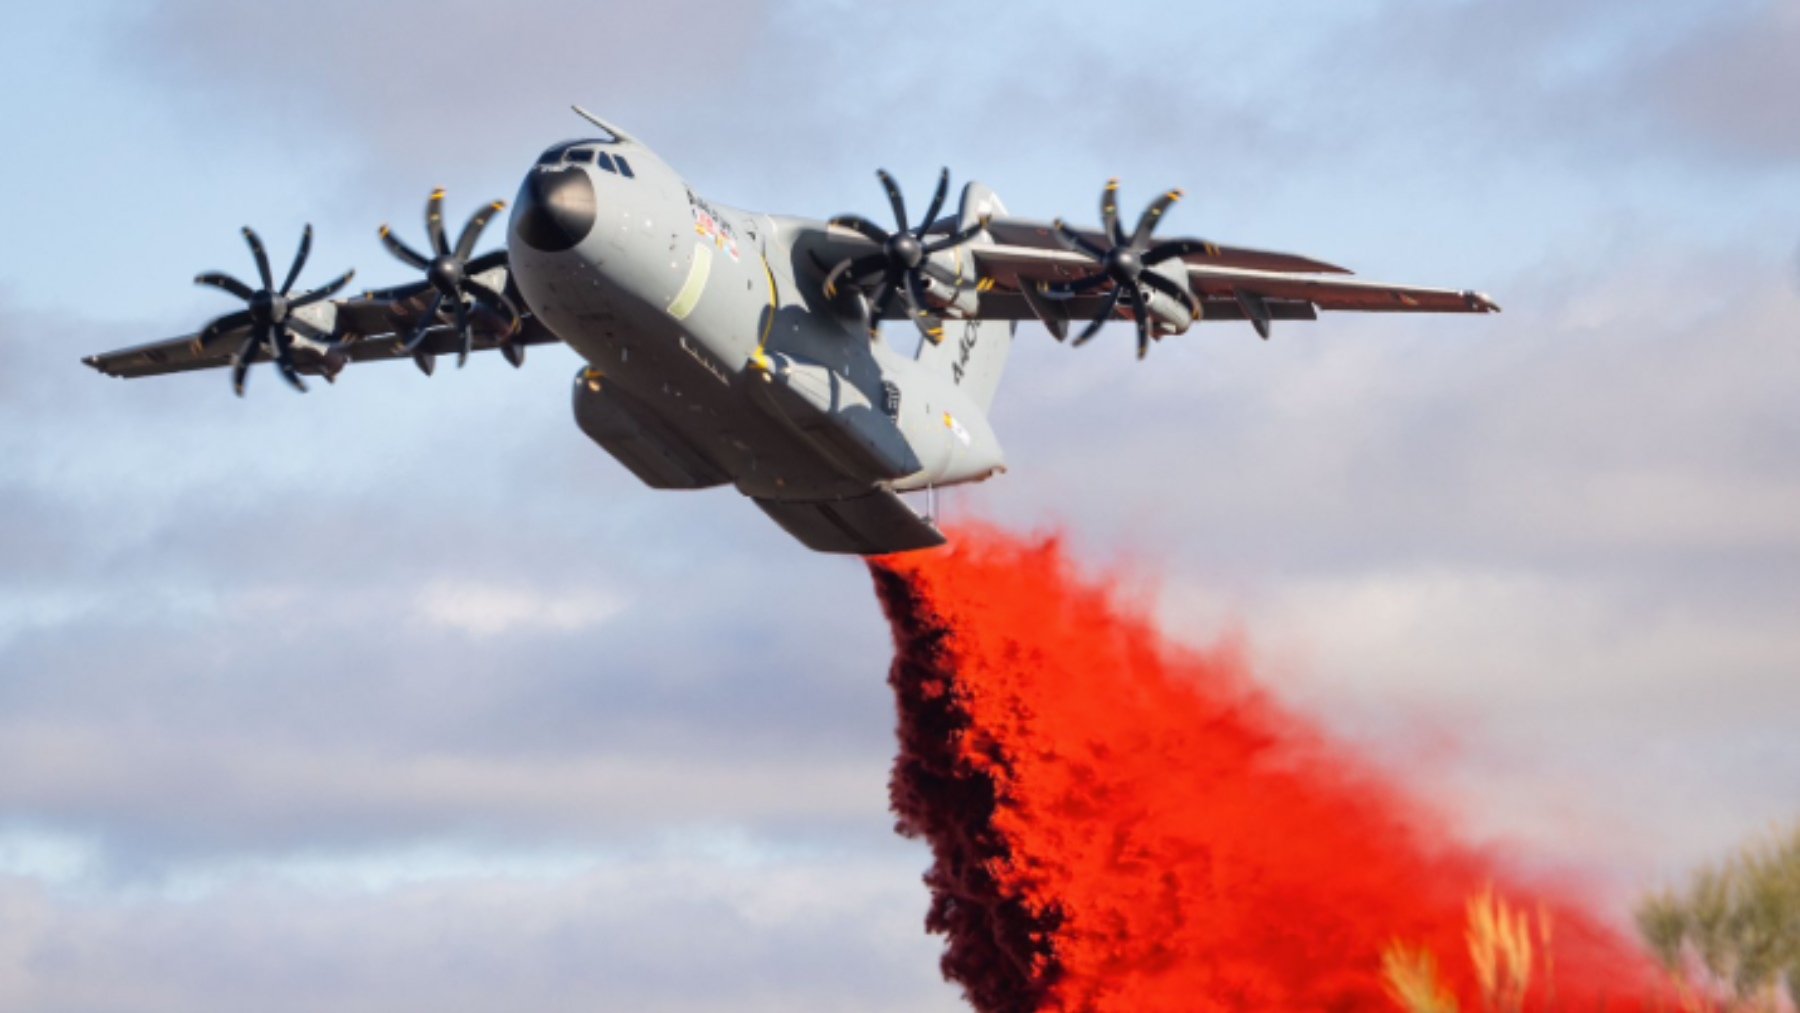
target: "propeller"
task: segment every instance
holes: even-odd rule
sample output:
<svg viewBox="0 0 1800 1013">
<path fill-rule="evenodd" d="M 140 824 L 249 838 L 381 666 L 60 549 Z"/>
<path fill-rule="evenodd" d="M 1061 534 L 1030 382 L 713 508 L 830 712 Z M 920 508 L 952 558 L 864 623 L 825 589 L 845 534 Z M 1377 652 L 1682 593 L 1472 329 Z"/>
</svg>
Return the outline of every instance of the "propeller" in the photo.
<svg viewBox="0 0 1800 1013">
<path fill-rule="evenodd" d="M 476 210 L 465 223 L 454 246 L 450 245 L 443 223 L 444 189 L 434 189 L 427 199 L 425 218 L 432 256 L 419 253 L 397 237 L 385 223 L 378 232 L 386 250 L 408 265 L 425 272 L 434 293 L 431 303 L 404 346 L 429 376 L 431 371 L 430 356 L 418 349 L 431 327 L 435 325 L 446 303 L 450 304 L 461 343 L 457 366 L 464 366 L 473 348 L 474 333 L 469 310 L 472 303 L 483 304 L 504 318 L 506 327 L 499 340 L 504 357 L 515 367 L 523 365 L 525 348 L 511 340 L 520 332 L 521 320 L 517 307 L 507 295 L 472 276 L 470 257 L 482 231 L 505 204 L 496 200 Z"/>
<path fill-rule="evenodd" d="M 1053 223 L 1057 235 L 1066 247 L 1091 257 L 1101 269 L 1099 273 L 1078 280 L 1047 285 L 1041 291 L 1052 298 L 1069 298 L 1093 291 L 1109 283 L 1113 285 L 1099 313 L 1072 342 L 1078 347 L 1093 337 L 1124 301 L 1135 308 L 1138 358 L 1144 358 L 1154 336 L 1149 313 L 1145 311 L 1154 290 L 1184 303 L 1197 319 L 1201 309 L 1192 291 L 1148 268 L 1193 253 L 1217 251 L 1213 245 L 1200 240 L 1179 239 L 1150 246 L 1151 236 L 1164 213 L 1184 195 L 1180 190 L 1168 190 L 1150 203 L 1128 235 L 1119 217 L 1117 201 L 1118 179 L 1108 180 L 1101 197 L 1102 228 L 1111 245 L 1103 247 L 1068 227 L 1060 218 Z"/>
<path fill-rule="evenodd" d="M 830 224 L 853 230 L 881 247 L 878 251 L 842 260 L 827 273 L 823 286 L 827 298 L 835 298 L 840 282 L 859 287 L 877 283 L 869 302 L 871 334 L 897 294 L 905 302 L 910 316 L 923 336 L 935 344 L 943 339 L 943 327 L 926 298 L 927 278 L 954 289 L 961 283 L 955 274 L 930 259 L 933 254 L 964 245 L 986 228 L 988 220 L 985 216 L 966 229 L 927 241 L 927 232 L 944 205 L 949 190 L 949 171 L 943 168 L 928 209 L 917 227 L 909 227 L 905 201 L 894 178 L 884 170 L 877 171 L 893 212 L 898 229 L 891 233 L 860 215 L 846 215 L 833 218 Z"/>
<path fill-rule="evenodd" d="M 297 334 L 319 341 L 329 337 L 292 312 L 328 298 L 344 288 L 355 275 L 350 270 L 326 285 L 295 296 L 290 294 L 309 256 L 312 240 L 311 224 L 306 225 L 295 258 L 280 287 L 276 288 L 266 250 L 259 236 L 247 225 L 241 231 L 256 263 L 262 288 L 255 288 L 222 271 L 198 274 L 194 282 L 222 290 L 248 303 L 247 309 L 216 318 L 195 339 L 196 351 L 203 351 L 226 332 L 248 326 L 250 334 L 233 355 L 231 377 L 234 391 L 242 397 L 249 368 L 259 356 L 268 355 L 282 376 L 301 393 L 307 390 L 293 359 L 293 340 Z"/>
</svg>

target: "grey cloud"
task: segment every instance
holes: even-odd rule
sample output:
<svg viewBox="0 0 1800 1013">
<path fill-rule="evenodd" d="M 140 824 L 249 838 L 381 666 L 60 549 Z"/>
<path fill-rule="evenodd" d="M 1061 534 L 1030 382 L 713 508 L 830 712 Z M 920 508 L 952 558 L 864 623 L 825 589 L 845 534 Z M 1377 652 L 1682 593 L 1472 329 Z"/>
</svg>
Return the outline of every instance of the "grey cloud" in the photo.
<svg viewBox="0 0 1800 1013">
<path fill-rule="evenodd" d="M 289 1010 L 496 1009 L 945 1009 L 959 1008 L 953 991 L 936 979 L 933 942 L 917 929 L 924 903 L 893 856 L 827 866 L 793 858 L 725 870 L 705 854 L 597 863 L 589 870 L 545 878 L 510 876 L 422 882 L 373 891 L 252 874 L 233 876 L 191 898 L 156 896 L 79 902 L 26 880 L 0 878 L 0 1006 L 46 1011 L 244 1009 Z"/>
<path fill-rule="evenodd" d="M 1793 55 L 1800 50 L 1800 12 L 1779 0 L 1755 0 L 1728 5 L 1719 17 L 1680 37 L 1672 46 L 1644 61 L 1625 87 L 1655 103 L 1667 125 L 1715 149 L 1750 161 L 1790 167 L 1800 166 L 1800 124 L 1781 97 L 1800 94 L 1800 64 Z"/>
<path fill-rule="evenodd" d="M 510 821 L 525 836 L 608 839 L 663 825 L 727 820 L 767 827 L 810 825 L 826 836 L 885 830 L 884 771 L 891 748 L 892 703 L 882 682 L 887 642 L 859 563 L 807 556 L 771 571 L 765 560 L 793 552 L 788 538 L 731 492 L 667 498 L 643 489 L 574 430 L 565 401 L 569 363 L 537 355 L 524 371 L 453 372 L 430 383 L 404 370 L 372 370 L 303 398 L 261 380 L 241 403 L 210 375 L 125 384 L 93 375 L 29 317 L 1 308 L 0 359 L 34 382 L 3 392 L 0 491 L 9 522 L 0 542 L 0 696 L 11 759 L 0 767 L 5 822 L 69 827 L 96 836 L 110 863 L 133 875 L 211 856 L 488 830 Z M 480 637 L 433 620 L 420 603 L 443 584 L 603 605 L 601 616 Z M 65 313 L 59 333 L 89 348 L 106 342 L 99 329 Z M 514 770 L 489 793 L 457 794 L 471 770 Z M 731 782 L 729 792 L 690 794 L 679 787 Z M 645 540 L 648 528 L 682 533 L 675 539 Z"/>
<path fill-rule="evenodd" d="M 476 152 L 535 146 L 546 123 L 572 133 L 578 124 L 566 111 L 568 102 L 612 103 L 626 110 L 701 99 L 751 71 L 769 5 L 757 2 L 721 6 L 689 1 L 654 5 L 543 0 L 501 6 L 477 2 L 389 4 L 374 7 L 338 0 L 308 6 L 304 18 L 283 5 L 251 8 L 208 0 L 180 0 L 145 9 L 138 21 L 122 23 L 112 45 L 132 48 L 133 66 L 230 118 L 303 144 L 310 134 L 348 133 L 384 156 L 400 155 L 430 165 L 436 153 L 469 157 L 472 138 Z"/>
<path fill-rule="evenodd" d="M 1766 0 L 1724 3 L 1674 2 L 1646 5 L 1613 0 L 1578 5 L 1490 0 L 1451 5 L 1395 0 L 1375 8 L 1356 34 L 1340 38 L 1319 57 L 1323 72 L 1305 81 L 1317 107 L 1341 110 L 1340 122 L 1362 128 L 1385 119 L 1396 127 L 1359 154 L 1368 157 L 1387 147 L 1441 162 L 1503 163 L 1492 168 L 1515 171 L 1522 165 L 1565 170 L 1573 159 L 1606 178 L 1625 184 L 1666 165 L 1779 169 L 1792 163 L 1800 140 L 1794 125 L 1767 96 L 1791 93 L 1796 84 L 1790 54 L 1797 26 L 1789 8 Z"/>
<path fill-rule="evenodd" d="M 1336 315 L 1279 331 L 1266 346 L 1239 325 L 1207 325 L 1155 349 L 1149 370 L 1132 361 L 1124 332 L 1107 331 L 1075 361 L 1033 327 L 1025 337 L 1050 347 L 1021 358 L 996 423 L 1010 447 L 1014 473 L 964 498 L 1014 526 L 1052 519 L 1074 531 L 1091 554 L 1120 556 L 1181 591 L 1163 613 L 1169 626 L 1201 642 L 1239 621 L 1278 687 L 1442 801 L 1477 798 L 1485 781 L 1571 785 L 1566 799 L 1518 793 L 1469 822 L 1484 835 L 1531 827 L 1533 855 L 1580 863 L 1583 848 L 1546 832 L 1560 806 L 1588 796 L 1595 840 L 1656 840 L 1658 847 L 1612 854 L 1607 882 L 1622 900 L 1667 866 L 1697 860 L 1783 812 L 1800 772 L 1800 755 L 1785 746 L 1734 759 L 1727 742 L 1780 742 L 1780 717 L 1800 707 L 1792 676 L 1800 657 L 1790 618 L 1800 607 L 1800 437 L 1790 408 L 1800 394 L 1793 330 L 1800 304 L 1754 255 L 1711 248 L 1662 254 L 1626 235 L 1612 251 L 1581 251 L 1503 286 L 1509 311 L 1499 317 L 1414 320 Z M 1467 750 L 1423 765 L 1409 751 L 1450 736 Z M 1704 828 L 1670 815 L 1691 809 L 1711 814 Z"/>
<path fill-rule="evenodd" d="M 1090 496 L 1066 483 L 1068 473 L 1100 477 L 1086 488 L 1123 490 L 1162 448 L 1180 444 L 1194 494 L 1183 529 L 1220 530 L 1251 517 L 1257 541 L 1234 540 L 1209 552 L 1229 560 L 1234 544 L 1258 559 L 1308 565 L 1455 549 L 1472 557 L 1559 567 L 1564 560 L 1624 562 L 1652 552 L 1665 562 L 1739 553 L 1790 558 L 1800 550 L 1800 529 L 1793 523 L 1795 440 L 1781 407 L 1793 399 L 1792 302 L 1743 260 L 1721 255 L 1700 275 L 1695 262 L 1641 259 L 1597 270 L 1566 262 L 1544 272 L 1552 281 L 1509 285 L 1510 312 L 1496 318 L 1423 321 L 1332 316 L 1307 329 L 1289 328 L 1265 346 L 1232 325 L 1208 326 L 1162 347 L 1157 376 L 1139 379 L 1115 338 L 1101 337 L 1073 373 L 1055 349 L 1020 368 L 999 422 L 1018 459 L 1017 474 L 981 493 L 1000 513 L 1033 512 L 1033 502 L 1099 511 L 1111 519 L 1095 530 L 1122 530 L 1120 511 L 1147 509 L 1126 495 Z M 1136 389 L 1130 412 L 1142 435 L 1125 443 L 1072 408 L 1128 383 Z"/>
<path fill-rule="evenodd" d="M 1626 877 L 1763 823 L 1795 774 L 1790 752 L 1723 749 L 1789 706 L 1797 533 L 1792 296 L 1771 290 L 1771 259 L 1606 219 L 1574 181 L 1623 162 L 1761 166 L 1780 156 L 1750 114 L 1708 124 L 1709 106 L 1785 71 L 1755 62 L 1756 6 L 1409 2 L 1336 9 L 1322 26 L 1177 23 L 1150 37 L 1108 40 L 1077 5 L 1004 9 L 971 26 L 983 55 L 946 82 L 941 32 L 962 7 L 886 8 L 394 5 L 280 10 L 187 0 L 148 7 L 113 40 L 132 74 L 179 98 L 187 141 L 268 145 L 268 163 L 359 167 L 332 215 L 413 209 L 425 183 L 486 187 L 548 139 L 580 129 L 562 105 L 577 97 L 639 131 L 710 193 L 753 206 L 814 212 L 880 206 L 867 170 L 886 164 L 916 189 L 943 162 L 981 175 L 1029 213 L 1091 212 L 1098 180 L 1122 172 L 1130 194 L 1184 182 L 1217 238 L 1384 243 L 1419 281 L 1459 282 L 1471 257 L 1526 272 L 1482 278 L 1509 308 L 1496 319 L 1328 318 L 1260 343 L 1243 327 L 1204 325 L 1135 364 L 1120 332 L 1075 353 L 1027 326 L 997 412 L 1013 472 L 950 500 L 1018 527 L 1060 519 L 1090 556 L 1135 559 L 1246 622 L 1259 650 L 1300 659 L 1269 677 L 1378 749 L 1403 751 L 1454 721 L 1478 758 L 1435 764 L 1444 800 L 1495 792 L 1482 832 L 1549 826 L 1557 813 L 1524 789 L 1560 776 L 1606 830 L 1563 847 L 1617 857 Z M 865 862 L 890 842 L 880 779 L 892 746 L 883 627 L 857 563 L 808 556 L 735 495 L 649 493 L 584 439 L 567 418 L 568 352 L 540 349 L 520 374 L 488 361 L 426 381 L 403 365 L 367 368 L 301 399 L 260 371 L 240 403 L 217 374 L 121 384 L 89 374 L 74 358 L 166 326 L 96 327 L 72 307 L 37 318 L 0 313 L 0 744 L 0 822 L 90 839 L 104 874 L 98 902 L 14 882 L 0 902 L 0 962 L 59 971 L 1 1006 L 194 1008 L 196 995 L 294 995 L 294 1006 L 512 1005 L 540 980 L 571 980 L 604 1005 L 834 1007 L 940 1001 L 914 864 Z M 192 871 L 443 842 L 493 848 L 656 849 L 659 835 L 724 822 L 824 856 L 777 882 L 798 892 L 845 890 L 856 913 L 756 922 L 732 905 L 757 875 L 636 867 L 633 881 L 540 890 L 492 876 L 355 898 L 235 881 L 190 905 L 129 897 Z M 440 581 L 623 600 L 605 622 L 472 636 L 420 620 L 418 597 Z M 1562 214 L 1579 245 L 1482 248 L 1480 227 L 1430 221 L 1455 199 L 1537 227 Z M 1652 770 L 1705 813 L 1703 842 L 1641 791 Z M 611 914 L 710 874 L 638 937 Z M 668 952 L 702 949 L 704 979 L 671 984 Z M 1696 77 L 1741 56 L 1746 72 L 1713 88 Z M 1203 639 L 1220 624 L 1183 611 L 1170 624 Z M 1432 203 L 1404 181 L 1467 191 Z M 878 946 L 859 930 L 906 914 Z M 430 944 L 441 920 L 461 964 Z M 1660 854 L 1619 843 L 1675 835 Z M 381 960 L 408 973 L 384 993 Z M 529 42 L 501 25 L 549 25 Z M 57 991 L 112 980 L 119 993 Z"/>
</svg>

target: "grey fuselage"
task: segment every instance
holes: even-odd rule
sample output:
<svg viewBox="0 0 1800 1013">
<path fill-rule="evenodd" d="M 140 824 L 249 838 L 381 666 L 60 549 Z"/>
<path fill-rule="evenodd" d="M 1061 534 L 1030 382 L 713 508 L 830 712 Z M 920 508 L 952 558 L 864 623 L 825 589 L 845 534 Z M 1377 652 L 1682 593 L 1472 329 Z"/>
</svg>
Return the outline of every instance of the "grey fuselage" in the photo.
<svg viewBox="0 0 1800 1013">
<path fill-rule="evenodd" d="M 981 480 L 1003 469 L 1003 457 L 985 412 L 1012 336 L 1012 325 L 948 320 L 945 341 L 909 356 L 869 333 L 859 292 L 825 299 L 818 259 L 825 223 L 741 211 L 704 200 L 642 143 L 622 137 L 562 144 L 547 150 L 522 183 L 507 236 L 510 271 L 532 314 L 590 364 L 576 380 L 575 411 L 582 428 L 650 485 L 660 488 L 699 488 L 728 484 L 761 500 L 827 500 L 859 496 L 876 489 L 903 491 Z"/>
</svg>

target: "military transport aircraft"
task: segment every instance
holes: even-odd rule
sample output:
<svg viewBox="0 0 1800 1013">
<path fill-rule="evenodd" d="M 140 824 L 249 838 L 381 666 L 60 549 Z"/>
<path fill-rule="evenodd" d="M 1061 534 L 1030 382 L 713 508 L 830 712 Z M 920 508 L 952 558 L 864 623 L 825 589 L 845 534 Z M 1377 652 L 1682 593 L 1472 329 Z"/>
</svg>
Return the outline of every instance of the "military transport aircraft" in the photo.
<svg viewBox="0 0 1800 1013">
<path fill-rule="evenodd" d="M 574 379 L 573 410 L 579 427 L 653 489 L 694 489 L 732 484 L 803 544 L 823 552 L 880 554 L 943 544 L 930 510 L 922 517 L 897 494 L 983 480 L 1004 469 L 1004 457 L 987 417 L 1019 320 L 1040 320 L 1057 340 L 1083 345 L 1110 320 L 1132 321 L 1140 359 L 1154 342 L 1204 321 L 1244 321 L 1266 340 L 1275 321 L 1314 320 L 1318 310 L 1491 313 L 1499 307 L 1479 293 L 1379 284 L 1309 258 L 1152 234 L 1180 191 L 1163 192 L 1129 227 L 1119 215 L 1117 181 L 1102 190 L 1099 228 L 1011 218 L 992 189 L 970 181 L 953 213 L 943 215 L 950 182 L 946 169 L 922 215 L 913 218 L 894 178 L 878 172 L 896 227 L 851 214 L 824 221 L 741 211 L 707 201 L 636 138 L 577 107 L 600 136 L 553 145 L 541 154 L 522 182 L 502 249 L 477 255 L 474 248 L 502 202 L 476 209 L 452 244 L 445 228 L 443 190 L 428 197 L 423 252 L 382 226 L 380 241 L 424 279 L 340 299 L 353 271 L 311 291 L 294 290 L 312 244 L 309 225 L 279 287 L 260 238 L 244 228 L 260 285 L 211 271 L 195 278 L 248 304 L 190 335 L 85 358 L 107 375 L 130 378 L 226 366 L 240 396 L 252 364 L 263 359 L 299 391 L 309 375 L 331 380 L 350 363 L 409 357 L 429 376 L 439 356 L 496 350 L 517 367 L 531 345 L 566 342 L 588 363 Z M 915 354 L 881 334 L 879 322 L 905 320 L 920 332 Z"/>
</svg>

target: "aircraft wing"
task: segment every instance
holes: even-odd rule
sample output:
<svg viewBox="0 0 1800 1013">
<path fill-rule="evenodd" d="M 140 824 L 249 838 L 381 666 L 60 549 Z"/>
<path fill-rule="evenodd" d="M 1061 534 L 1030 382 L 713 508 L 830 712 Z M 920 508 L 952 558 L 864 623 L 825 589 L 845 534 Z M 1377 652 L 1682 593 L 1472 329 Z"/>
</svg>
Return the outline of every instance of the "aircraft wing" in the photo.
<svg viewBox="0 0 1800 1013">
<path fill-rule="evenodd" d="M 82 361 L 107 376 L 127 379 L 227 367 L 248 331 L 239 328 L 204 351 L 195 346 L 195 333 L 85 357 Z M 415 353 L 404 349 L 411 332 L 409 328 L 371 336 L 349 334 L 333 343 L 349 363 L 412 358 Z M 452 327 L 440 325 L 431 329 L 416 351 L 429 356 L 456 355 L 460 350 L 461 340 Z M 511 343 L 522 346 L 553 343 L 561 340 L 527 316 L 519 333 Z M 324 355 L 312 356 L 298 355 L 295 368 L 303 375 L 320 375 L 327 372 Z M 494 332 L 477 328 L 473 348 L 476 353 L 500 348 Z M 306 352 L 307 345 L 297 345 L 297 351 Z"/>
<path fill-rule="evenodd" d="M 1347 269 L 1304 256 L 1239 247 L 1212 245 L 1208 251 L 1186 255 L 1183 260 L 1208 263 L 1214 266 L 1280 272 L 1351 274 Z M 1052 223 L 1016 218 L 998 218 L 990 221 L 987 231 L 996 247 L 1045 251 L 1060 254 L 1069 252 L 1057 237 Z M 1097 229 L 1070 227 L 1072 231 L 1100 246 L 1109 245 L 1109 240 Z M 977 253 L 985 253 L 995 247 L 973 247 Z M 1085 258 L 1073 255 L 1085 263 Z"/>
<path fill-rule="evenodd" d="M 1196 252 L 1181 256 L 1189 289 L 1201 303 L 1204 320 L 1239 320 L 1264 312 L 1267 319 L 1314 319 L 1317 311 L 1444 312 L 1475 313 L 1497 312 L 1500 308 L 1486 296 L 1470 291 L 1393 284 L 1362 279 L 1339 267 L 1296 255 L 1206 244 L 1195 239 Z M 1098 273 L 1098 264 L 1089 256 L 1059 247 L 1049 226 L 998 220 L 989 227 L 996 244 L 968 247 L 977 268 L 981 319 L 1035 319 L 1038 315 L 1026 290 L 1044 284 L 1075 281 Z M 1105 288 L 1092 295 L 1060 302 L 1076 320 L 1098 311 Z M 1031 245 L 997 242 L 1001 239 L 1026 239 Z M 1105 244 L 1097 231 L 1089 233 L 1097 244 Z"/>
<path fill-rule="evenodd" d="M 346 364 L 399 358 L 432 357 L 460 353 L 462 342 L 454 327 L 441 323 L 432 326 L 416 349 L 409 351 L 404 347 L 431 307 L 434 291 L 428 282 L 420 281 L 347 298 L 325 301 L 294 311 L 290 319 L 295 332 L 294 367 L 299 374 L 332 376 Z M 203 346 L 198 332 L 84 357 L 84 363 L 107 375 L 127 379 L 228 367 L 251 332 L 248 324 L 224 328 Z M 521 330 L 507 342 L 520 347 L 559 341 L 530 315 L 508 284 L 503 254 L 497 252 L 470 264 L 487 283 L 507 293 L 521 310 Z M 501 348 L 506 325 L 499 315 L 478 304 L 472 313 L 475 353 Z"/>
</svg>

